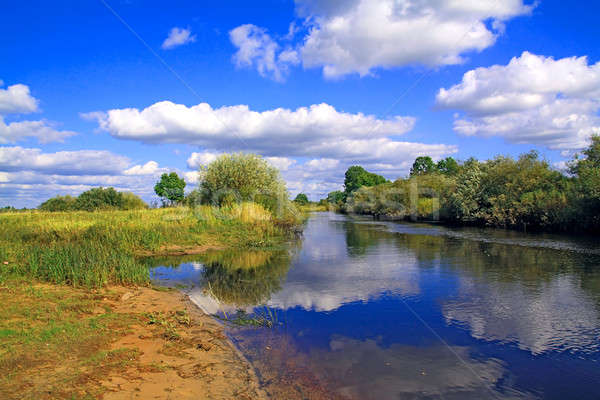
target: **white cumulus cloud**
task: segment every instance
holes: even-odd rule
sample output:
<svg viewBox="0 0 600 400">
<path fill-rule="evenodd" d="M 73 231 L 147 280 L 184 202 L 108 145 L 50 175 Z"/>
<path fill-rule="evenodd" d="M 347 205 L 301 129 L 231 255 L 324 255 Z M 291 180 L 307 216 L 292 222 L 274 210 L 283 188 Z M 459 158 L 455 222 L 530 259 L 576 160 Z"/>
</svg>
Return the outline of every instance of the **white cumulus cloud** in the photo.
<svg viewBox="0 0 600 400">
<path fill-rule="evenodd" d="M 191 34 L 191 30 L 183 28 L 173 27 L 169 33 L 168 37 L 164 41 L 161 46 L 161 48 L 166 50 L 171 49 L 186 44 L 191 43 L 196 41 L 196 36 Z"/>
<path fill-rule="evenodd" d="M 53 123 L 44 120 L 32 121 L 22 121 L 6 124 L 0 115 L 0 144 L 14 143 L 29 137 L 36 138 L 40 143 L 57 142 L 61 142 L 66 138 L 77 134 L 76 132 L 70 131 L 63 131 L 57 130 L 53 127 Z"/>
<path fill-rule="evenodd" d="M 271 78 L 276 81 L 283 81 L 291 65 L 295 65 L 299 63 L 298 55 L 296 51 L 291 49 L 286 49 L 280 52 L 280 47 L 270 36 L 264 29 L 251 24 L 246 24 L 237 27 L 229 32 L 231 42 L 238 48 L 237 52 L 233 55 L 233 59 L 237 67 L 255 67 L 261 76 Z"/>
<path fill-rule="evenodd" d="M 209 164 L 217 158 L 221 153 L 219 152 L 204 151 L 202 152 L 193 152 L 187 160 L 187 166 L 191 169 L 198 170 L 202 166 Z"/>
<path fill-rule="evenodd" d="M 162 173 L 168 170 L 165 168 L 160 168 L 158 163 L 154 161 L 149 161 L 142 165 L 135 165 L 127 169 L 122 173 L 125 175 L 154 175 L 158 173 Z"/>
<path fill-rule="evenodd" d="M 329 159 L 323 158 L 321 159 L 313 159 L 309 161 L 305 164 L 308 169 L 320 171 L 327 170 L 331 170 L 335 168 L 340 164 L 339 160 L 335 159 Z"/>
<path fill-rule="evenodd" d="M 506 65 L 498 65 L 478 68 L 465 73 L 461 82 L 447 89 L 441 88 L 435 100 L 440 108 L 460 110 L 454 123 L 454 128 L 459 134 L 485 136 L 501 136 L 514 143 L 525 143 L 545 146 L 551 149 L 566 150 L 575 150 L 586 146 L 591 135 L 600 133 L 600 63 L 589 65 L 586 57 L 573 57 L 558 59 L 523 52 L 520 57 L 515 57 Z"/>
<path fill-rule="evenodd" d="M 0 89 L 0 114 L 29 113 L 34 112 L 38 110 L 38 100 L 32 96 L 31 96 L 29 87 L 22 84 L 17 84 L 10 86 L 6 89 Z M 0 86 L 2 86 L 4 82 L 0 81 Z"/>
<path fill-rule="evenodd" d="M 76 132 L 68 131 L 60 131 L 55 129 L 55 124 L 46 120 L 30 121 L 20 121 L 12 122 L 7 124 L 4 119 L 4 115 L 29 113 L 38 111 L 38 105 L 39 101 L 30 94 L 30 88 L 26 85 L 20 84 L 16 84 L 4 89 L 0 89 L 0 144 L 6 144 L 13 143 L 24 140 L 28 138 L 36 138 L 40 143 L 59 142 L 70 136 L 76 135 Z M 0 87 L 4 83 L 0 81 Z"/>
<path fill-rule="evenodd" d="M 368 138 L 379 138 L 406 133 L 414 126 L 415 118 L 397 116 L 387 119 L 379 119 L 372 115 L 340 112 L 328 104 L 318 104 L 293 110 L 281 108 L 259 112 L 251 110 L 246 105 L 226 106 L 214 109 L 209 104 L 203 103 L 190 107 L 163 100 L 142 110 L 134 108 L 116 109 L 88 114 L 96 119 L 101 129 L 107 131 L 115 138 L 141 141 L 147 143 L 184 143 L 222 151 L 234 151 L 238 150 L 253 151 L 268 156 L 320 156 L 312 153 L 338 151 L 333 149 L 341 139 L 345 141 L 342 146 L 350 146 L 349 140 Z"/>
<path fill-rule="evenodd" d="M 417 64 L 435 67 L 463 63 L 465 53 L 484 50 L 494 44 L 497 37 L 504 32 L 504 22 L 517 16 L 530 13 L 534 5 L 525 5 L 522 0 L 481 0 L 477 1 L 443 0 L 352 0 L 341 2 L 334 2 L 327 0 L 296 0 L 296 10 L 306 32 L 294 49 L 281 50 L 276 42 L 261 28 L 251 25 L 242 25 L 231 32 L 239 30 L 240 37 L 231 37 L 233 44 L 239 48 L 237 55 L 244 52 L 241 44 L 246 44 L 246 52 L 255 54 L 257 49 L 264 49 L 262 59 L 269 60 L 258 72 L 265 76 L 265 65 L 271 65 L 274 72 L 279 58 L 286 52 L 294 52 L 293 60 L 301 61 L 305 68 L 322 68 L 325 77 L 332 78 L 354 73 L 364 76 L 371 74 L 375 68 L 390 68 Z M 247 40 L 248 34 L 240 35 L 249 31 L 255 40 Z M 288 34 L 284 39 L 289 39 L 292 35 Z"/>
<path fill-rule="evenodd" d="M 42 171 L 47 173 L 71 175 L 96 175 L 120 173 L 128 166 L 129 162 L 128 158 L 107 151 L 91 150 L 63 151 L 52 153 L 43 153 L 41 149 L 35 148 L 25 148 L 18 146 L 12 147 L 0 147 L 0 169 L 4 171 L 21 171 L 25 170 L 34 171 Z"/>
<path fill-rule="evenodd" d="M 270 163 L 273 166 L 277 168 L 281 171 L 287 171 L 292 165 L 296 164 L 296 160 L 286 157 L 265 157 L 266 161 Z"/>
</svg>

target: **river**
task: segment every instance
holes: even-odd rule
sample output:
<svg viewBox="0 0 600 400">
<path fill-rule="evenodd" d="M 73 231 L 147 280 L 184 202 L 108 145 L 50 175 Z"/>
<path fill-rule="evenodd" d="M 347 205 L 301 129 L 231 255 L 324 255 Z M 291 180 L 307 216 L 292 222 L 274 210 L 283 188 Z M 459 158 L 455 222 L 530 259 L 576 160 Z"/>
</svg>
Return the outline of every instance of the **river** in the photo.
<svg viewBox="0 0 600 400">
<path fill-rule="evenodd" d="M 491 229 L 457 229 L 428 224 L 394 223 L 330 213 L 315 213 L 308 219 L 302 240 L 275 251 L 226 251 L 179 259 L 161 260 L 151 276 L 165 284 L 179 284 L 202 309 L 224 320 L 245 321 L 252 317 L 269 323 L 270 327 L 257 327 L 225 322 L 229 335 L 255 367 L 265 387 L 274 398 L 291 399 L 600 399 L 600 241 L 595 238 L 520 233 Z"/>
</svg>

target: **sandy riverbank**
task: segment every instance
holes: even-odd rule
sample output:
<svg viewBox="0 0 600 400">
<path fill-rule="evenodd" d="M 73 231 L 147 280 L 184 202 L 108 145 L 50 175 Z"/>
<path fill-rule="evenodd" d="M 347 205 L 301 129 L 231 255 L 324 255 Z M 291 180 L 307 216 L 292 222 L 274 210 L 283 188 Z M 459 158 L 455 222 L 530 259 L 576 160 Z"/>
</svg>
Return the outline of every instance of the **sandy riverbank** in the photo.
<svg viewBox="0 0 600 400">
<path fill-rule="evenodd" d="M 166 328 L 158 321 L 153 324 L 141 324 L 133 327 L 132 332 L 112 344 L 112 348 L 134 348 L 140 351 L 139 363 L 109 376 L 101 383 L 109 390 L 103 395 L 106 400 L 123 399 L 259 399 L 266 398 L 264 393 L 260 390 L 257 377 L 250 366 L 225 335 L 221 326 L 209 316 L 203 313 L 181 293 L 174 291 L 163 292 L 147 288 L 111 288 L 120 294 L 119 300 L 109 305 L 118 313 L 152 313 L 158 316 L 173 316 L 177 319 L 176 338 L 169 338 L 167 334 L 160 332 Z"/>
</svg>

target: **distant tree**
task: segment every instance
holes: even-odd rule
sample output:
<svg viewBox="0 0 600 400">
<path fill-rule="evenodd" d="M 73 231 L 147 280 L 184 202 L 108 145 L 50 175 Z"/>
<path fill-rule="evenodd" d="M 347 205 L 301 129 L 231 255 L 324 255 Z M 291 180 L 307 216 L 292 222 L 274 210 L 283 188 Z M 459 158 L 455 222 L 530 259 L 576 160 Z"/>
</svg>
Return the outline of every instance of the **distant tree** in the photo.
<svg viewBox="0 0 600 400">
<path fill-rule="evenodd" d="M 437 171 L 436 165 L 433 161 L 430 156 L 421 156 L 416 158 L 410 171 L 411 176 L 427 174 L 432 173 Z"/>
<path fill-rule="evenodd" d="M 301 205 L 305 205 L 309 203 L 309 200 L 306 194 L 302 193 L 300 193 L 295 197 L 294 202 L 299 204 Z"/>
<path fill-rule="evenodd" d="M 43 211 L 52 211 L 50 212 L 59 211 L 68 211 L 75 210 L 75 206 L 76 198 L 71 196 L 67 195 L 65 196 L 57 196 L 49 199 L 42 203 L 38 208 Z"/>
<path fill-rule="evenodd" d="M 180 178 L 174 171 L 169 174 L 165 173 L 161 175 L 160 181 L 156 183 L 154 189 L 156 194 L 163 199 L 163 203 L 169 202 L 172 205 L 181 202 L 185 197 L 184 193 L 184 189 L 186 185 L 184 179 Z"/>
<path fill-rule="evenodd" d="M 123 203 L 123 198 L 121 193 L 117 192 L 114 188 L 110 187 L 107 188 L 100 187 L 91 189 L 80 194 L 75 201 L 74 208 L 78 210 L 93 211 L 103 209 L 118 209 L 122 207 Z"/>
<path fill-rule="evenodd" d="M 439 161 L 438 162 L 436 166 L 437 171 L 443 174 L 448 175 L 455 175 L 458 173 L 459 169 L 459 165 L 457 161 L 453 158 L 452 157 L 448 157 Z"/>
<path fill-rule="evenodd" d="M 387 182 L 387 180 L 382 176 L 366 171 L 363 167 L 359 166 L 352 166 L 345 172 L 345 179 L 344 183 L 345 189 L 345 194 L 348 195 L 355 191 L 359 188 L 363 186 L 373 186 Z"/>
<path fill-rule="evenodd" d="M 345 199 L 345 193 L 341 191 L 333 191 L 328 194 L 327 198 L 327 202 L 331 204 L 336 204 L 343 203 Z"/>
</svg>

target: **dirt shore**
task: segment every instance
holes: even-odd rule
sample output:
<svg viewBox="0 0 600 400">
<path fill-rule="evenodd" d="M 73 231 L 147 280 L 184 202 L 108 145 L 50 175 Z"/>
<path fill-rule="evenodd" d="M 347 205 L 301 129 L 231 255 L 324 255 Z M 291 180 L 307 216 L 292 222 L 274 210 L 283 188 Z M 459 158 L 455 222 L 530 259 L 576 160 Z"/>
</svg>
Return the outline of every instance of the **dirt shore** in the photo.
<svg viewBox="0 0 600 400">
<path fill-rule="evenodd" d="M 110 374 L 102 384 L 107 390 L 102 398 L 109 400 L 124 399 L 266 399 L 266 395 L 259 387 L 258 380 L 252 368 L 225 335 L 221 326 L 191 303 L 184 294 L 174 291 L 165 292 L 146 288 L 130 289 L 117 287 L 112 289 L 120 294 L 119 300 L 115 301 L 106 300 L 115 311 L 121 313 L 144 313 L 151 316 L 150 321 L 133 327 L 133 331 L 112 344 L 112 349 L 133 348 L 138 350 L 140 355 L 138 362 L 124 370 Z"/>
</svg>

